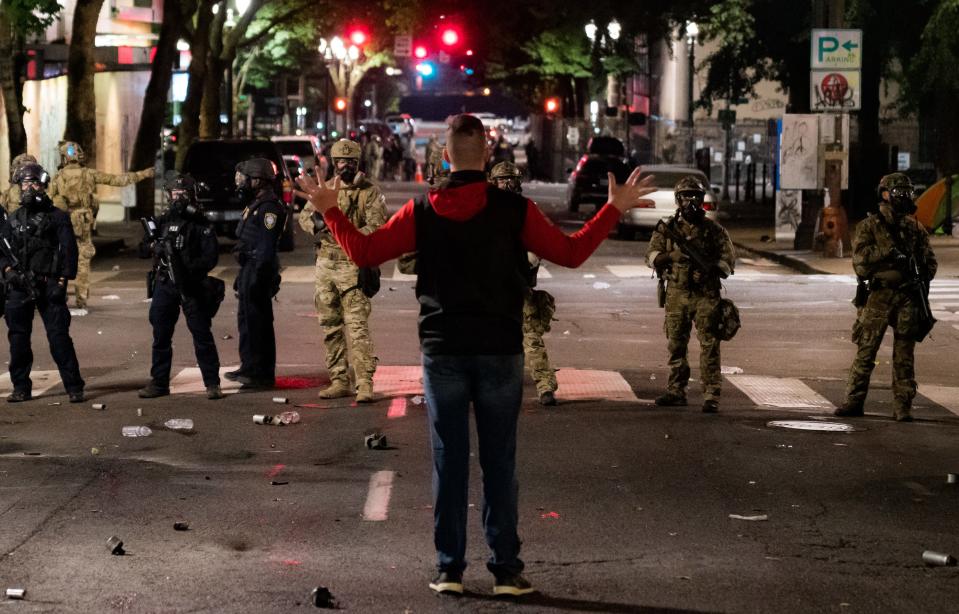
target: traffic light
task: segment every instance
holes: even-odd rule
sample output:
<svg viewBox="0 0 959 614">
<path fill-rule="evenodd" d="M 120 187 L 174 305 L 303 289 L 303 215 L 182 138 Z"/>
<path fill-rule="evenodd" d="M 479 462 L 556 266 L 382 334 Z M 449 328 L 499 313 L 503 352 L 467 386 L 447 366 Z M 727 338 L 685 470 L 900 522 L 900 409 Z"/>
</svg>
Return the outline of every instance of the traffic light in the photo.
<svg viewBox="0 0 959 614">
<path fill-rule="evenodd" d="M 451 47 L 457 45 L 460 39 L 460 35 L 456 28 L 448 27 L 443 30 L 441 35 L 441 39 L 444 45 Z"/>
<path fill-rule="evenodd" d="M 426 47 L 422 45 L 417 45 L 414 49 L 414 56 L 419 59 L 423 59 L 427 57 L 428 51 Z"/>
<path fill-rule="evenodd" d="M 560 109 L 560 103 L 559 99 L 555 97 L 552 97 L 545 100 L 544 106 L 546 113 L 552 115 L 558 113 Z"/>
<path fill-rule="evenodd" d="M 337 97 L 334 101 L 334 108 L 337 112 L 341 113 L 346 111 L 348 104 L 346 98 L 341 97 Z"/>
</svg>

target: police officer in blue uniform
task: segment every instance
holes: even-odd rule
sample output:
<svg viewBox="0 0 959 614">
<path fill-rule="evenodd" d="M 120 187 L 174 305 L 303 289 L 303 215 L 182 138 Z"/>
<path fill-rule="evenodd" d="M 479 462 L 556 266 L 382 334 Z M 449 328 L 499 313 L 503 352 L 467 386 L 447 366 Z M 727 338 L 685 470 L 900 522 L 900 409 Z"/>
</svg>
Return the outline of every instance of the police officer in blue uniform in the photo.
<svg viewBox="0 0 959 614">
<path fill-rule="evenodd" d="M 222 300 L 223 281 L 207 277 L 218 261 L 218 242 L 214 232 L 197 204 L 195 180 L 186 174 L 172 177 L 166 187 L 168 211 L 153 227 L 150 220 L 145 221 L 153 259 L 153 268 L 148 279 L 148 289 L 153 290 L 149 318 L 153 331 L 151 382 L 138 392 L 140 398 L 153 398 L 168 395 L 173 352 L 172 339 L 181 308 L 193 340 L 195 352 L 209 400 L 223 399 L 220 387 L 218 353 L 211 329 L 213 316 Z"/>
<path fill-rule="evenodd" d="M 239 350 L 241 363 L 239 370 L 226 373 L 227 378 L 242 383 L 242 389 L 252 390 L 272 388 L 275 383 L 276 345 L 273 323 L 272 297 L 278 293 L 280 280 L 277 246 L 286 222 L 287 212 L 276 191 L 276 172 L 272 162 L 263 158 L 255 158 L 237 164 L 235 177 L 237 196 L 245 206 L 237 231 L 238 243 L 234 251 L 241 268 L 234 285 L 238 299 Z"/>
<path fill-rule="evenodd" d="M 84 402 L 84 381 L 81 376 L 74 345 L 69 333 L 71 317 L 67 304 L 67 282 L 76 276 L 78 257 L 77 243 L 69 215 L 55 207 L 46 192 L 50 177 L 39 164 L 29 163 L 19 169 L 14 178 L 21 191 L 20 208 L 13 212 L 0 230 L 0 266 L 7 288 L 7 299 L 4 311 L 10 345 L 9 369 L 14 389 L 7 402 L 29 401 L 32 397 L 32 382 L 30 377 L 33 361 L 31 342 L 34 311 L 39 311 L 45 328 L 51 353 L 58 367 L 61 379 L 72 403 Z"/>
</svg>

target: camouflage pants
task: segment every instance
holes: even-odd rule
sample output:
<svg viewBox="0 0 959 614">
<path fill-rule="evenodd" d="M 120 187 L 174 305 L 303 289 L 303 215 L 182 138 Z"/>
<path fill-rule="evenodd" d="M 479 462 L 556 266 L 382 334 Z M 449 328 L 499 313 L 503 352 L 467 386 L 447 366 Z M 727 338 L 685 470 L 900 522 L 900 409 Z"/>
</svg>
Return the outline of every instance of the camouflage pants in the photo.
<svg viewBox="0 0 959 614">
<path fill-rule="evenodd" d="M 704 400 L 720 400 L 721 384 L 720 340 L 708 331 L 709 318 L 718 305 L 718 297 L 689 292 L 683 289 L 670 287 L 667 291 L 664 331 L 667 337 L 669 358 L 668 363 L 670 370 L 667 386 L 669 392 L 684 396 L 690 376 L 690 368 L 687 356 L 692 327 L 695 322 L 698 339 L 700 344 L 700 366 Z"/>
<path fill-rule="evenodd" d="M 893 352 L 893 395 L 898 406 L 909 408 L 916 393 L 914 349 L 915 343 L 913 335 L 916 322 L 915 308 L 907 296 L 892 289 L 881 289 L 872 292 L 865 306 L 860 311 L 852 331 L 852 341 L 858 345 L 858 351 L 850 369 L 846 392 L 847 403 L 862 404 L 867 396 L 871 374 L 875 366 L 875 359 L 888 326 L 892 326 L 894 331 Z"/>
<path fill-rule="evenodd" d="M 523 322 L 523 344 L 526 364 L 535 383 L 538 395 L 547 392 L 555 392 L 558 387 L 555 372 L 551 367 L 543 339 L 544 333 L 549 331 L 552 313 L 544 313 L 542 306 L 533 300 L 533 294 L 529 293 L 524 301 Z"/>
<path fill-rule="evenodd" d="M 78 208 L 70 210 L 70 216 L 77 242 L 79 254 L 77 273 L 75 284 L 76 301 L 77 307 L 84 307 L 88 300 L 90 283 L 89 278 L 91 261 L 96 252 L 92 239 L 92 234 L 95 222 L 95 217 L 91 209 Z"/>
<path fill-rule="evenodd" d="M 371 311 L 371 301 L 357 286 L 358 269 L 351 261 L 317 257 L 315 271 L 315 288 L 314 301 L 320 324 L 323 329 L 327 368 L 331 381 L 349 382 L 350 378 L 349 368 L 352 363 L 355 382 L 372 382 L 377 361 L 370 335 L 368 322 Z M 349 361 L 347 357 L 347 337 L 349 341 Z"/>
</svg>

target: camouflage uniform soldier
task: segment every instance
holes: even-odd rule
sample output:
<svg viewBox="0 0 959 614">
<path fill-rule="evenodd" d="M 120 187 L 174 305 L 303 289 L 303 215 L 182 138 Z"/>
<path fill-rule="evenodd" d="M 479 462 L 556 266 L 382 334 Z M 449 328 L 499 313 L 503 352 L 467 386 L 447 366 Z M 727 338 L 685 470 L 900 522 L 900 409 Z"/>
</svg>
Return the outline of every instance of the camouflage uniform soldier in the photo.
<svg viewBox="0 0 959 614">
<path fill-rule="evenodd" d="M 49 195 L 55 205 L 69 214 L 73 225 L 79 249 L 79 262 L 76 280 L 76 306 L 82 308 L 86 306 L 89 293 L 89 279 L 90 263 L 95 253 L 92 237 L 99 205 L 96 195 L 96 185 L 103 184 L 118 187 L 123 187 L 154 176 L 154 168 L 119 174 L 110 174 L 83 166 L 84 153 L 78 144 L 70 141 L 60 143 L 61 168 L 52 181 L 49 190 Z"/>
<path fill-rule="evenodd" d="M 382 172 L 383 158 L 383 148 L 380 135 L 371 135 L 369 139 L 363 147 L 363 154 L 365 165 L 369 175 L 373 181 L 379 181 Z"/>
<path fill-rule="evenodd" d="M 704 393 L 703 413 L 718 412 L 721 384 L 720 341 L 709 327 L 720 300 L 721 278 L 732 274 L 735 261 L 733 245 L 725 229 L 714 221 L 706 218 L 703 203 L 708 188 L 694 175 L 679 180 L 674 189 L 678 213 L 658 226 L 652 237 L 646 256 L 647 263 L 666 279 L 664 331 L 667 335 L 670 373 L 666 392 L 655 400 L 659 406 L 687 405 L 686 390 L 690 375 L 687 353 L 691 330 L 694 322 L 701 348 L 700 367 Z M 699 265 L 681 249 L 676 237 L 703 257 L 704 263 Z"/>
<path fill-rule="evenodd" d="M 23 166 L 30 163 L 37 164 L 36 158 L 29 154 L 20 154 L 13 159 L 10 168 L 10 181 L 8 189 L 4 192 L 0 194 L 0 204 L 8 214 L 19 208 L 21 195 L 19 185 L 13 179 L 18 169 Z"/>
<path fill-rule="evenodd" d="M 349 366 L 352 362 L 356 385 L 356 401 L 361 402 L 373 402 L 373 377 L 377 361 L 370 336 L 368 322 L 372 304 L 360 287 L 359 279 L 360 270 L 343 251 L 327 228 L 321 215 L 315 214 L 311 204 L 307 204 L 298 216 L 299 225 L 307 232 L 313 234 L 316 247 L 316 269 L 315 305 L 325 337 L 326 359 L 331 385 L 320 392 L 320 398 L 336 398 L 351 395 L 353 391 L 350 386 Z M 360 145 L 344 138 L 333 145 L 331 153 L 335 173 L 346 186 L 338 192 L 338 205 L 350 221 L 365 234 L 371 233 L 387 221 L 385 198 L 375 184 L 358 172 Z M 344 327 L 349 338 L 351 354 L 347 360 L 347 343 Z"/>
<path fill-rule="evenodd" d="M 546 291 L 534 289 L 541 260 L 533 254 L 528 252 L 529 269 L 528 274 L 528 283 L 530 289 L 525 298 L 523 312 L 523 344 L 526 364 L 536 385 L 540 403 L 545 406 L 556 405 L 555 391 L 558 387 L 555 372 L 551 366 L 542 336 L 550 330 L 552 317 L 555 311 L 555 298 Z M 518 193 L 522 193 L 521 182 L 522 175 L 517 167 L 512 162 L 501 162 L 492 168 L 490 174 L 490 182 L 498 188 Z"/>
<path fill-rule="evenodd" d="M 858 225 L 853 243 L 853 265 L 858 278 L 868 281 L 868 297 L 863 304 L 857 300 L 858 313 L 851 338 L 859 347 L 850 370 L 845 403 L 834 412 L 839 417 L 861 416 L 878 350 L 888 325 L 894 330 L 893 357 L 893 392 L 895 401 L 894 416 L 897 421 L 912 421 L 911 405 L 916 393 L 914 350 L 916 342 L 922 340 L 932 323 L 922 317 L 914 288 L 909 287 L 912 261 L 926 280 L 931 280 L 937 272 L 937 262 L 925 230 L 911 215 L 916 209 L 913 200 L 913 187 L 908 177 L 900 172 L 882 177 L 878 189 L 881 200 L 878 214 L 872 214 Z M 921 291 L 928 292 L 928 287 L 921 281 Z"/>
<path fill-rule="evenodd" d="M 438 141 L 436 135 L 431 135 L 425 147 L 426 175 L 428 181 L 433 184 L 442 176 L 443 164 L 443 147 Z"/>
</svg>

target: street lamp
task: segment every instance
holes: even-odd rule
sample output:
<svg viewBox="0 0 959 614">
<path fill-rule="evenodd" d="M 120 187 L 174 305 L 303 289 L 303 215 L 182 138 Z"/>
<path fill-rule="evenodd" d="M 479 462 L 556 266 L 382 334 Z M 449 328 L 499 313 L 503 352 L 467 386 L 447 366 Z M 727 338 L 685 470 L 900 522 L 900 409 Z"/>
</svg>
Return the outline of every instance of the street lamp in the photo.
<svg viewBox="0 0 959 614">
<path fill-rule="evenodd" d="M 590 19 L 590 22 L 584 26 L 585 32 L 587 37 L 591 42 L 595 43 L 596 39 L 597 29 L 598 29 L 594 21 Z"/>
<path fill-rule="evenodd" d="M 615 41 L 619 39 L 621 32 L 621 27 L 618 21 L 614 18 L 607 26 L 607 32 L 611 40 Z"/>
<path fill-rule="evenodd" d="M 686 40 L 688 47 L 688 114 L 689 138 L 689 151 L 691 163 L 695 165 L 694 111 L 694 84 L 695 62 L 695 48 L 699 31 L 698 25 L 692 21 L 688 21 L 685 26 Z"/>
</svg>

